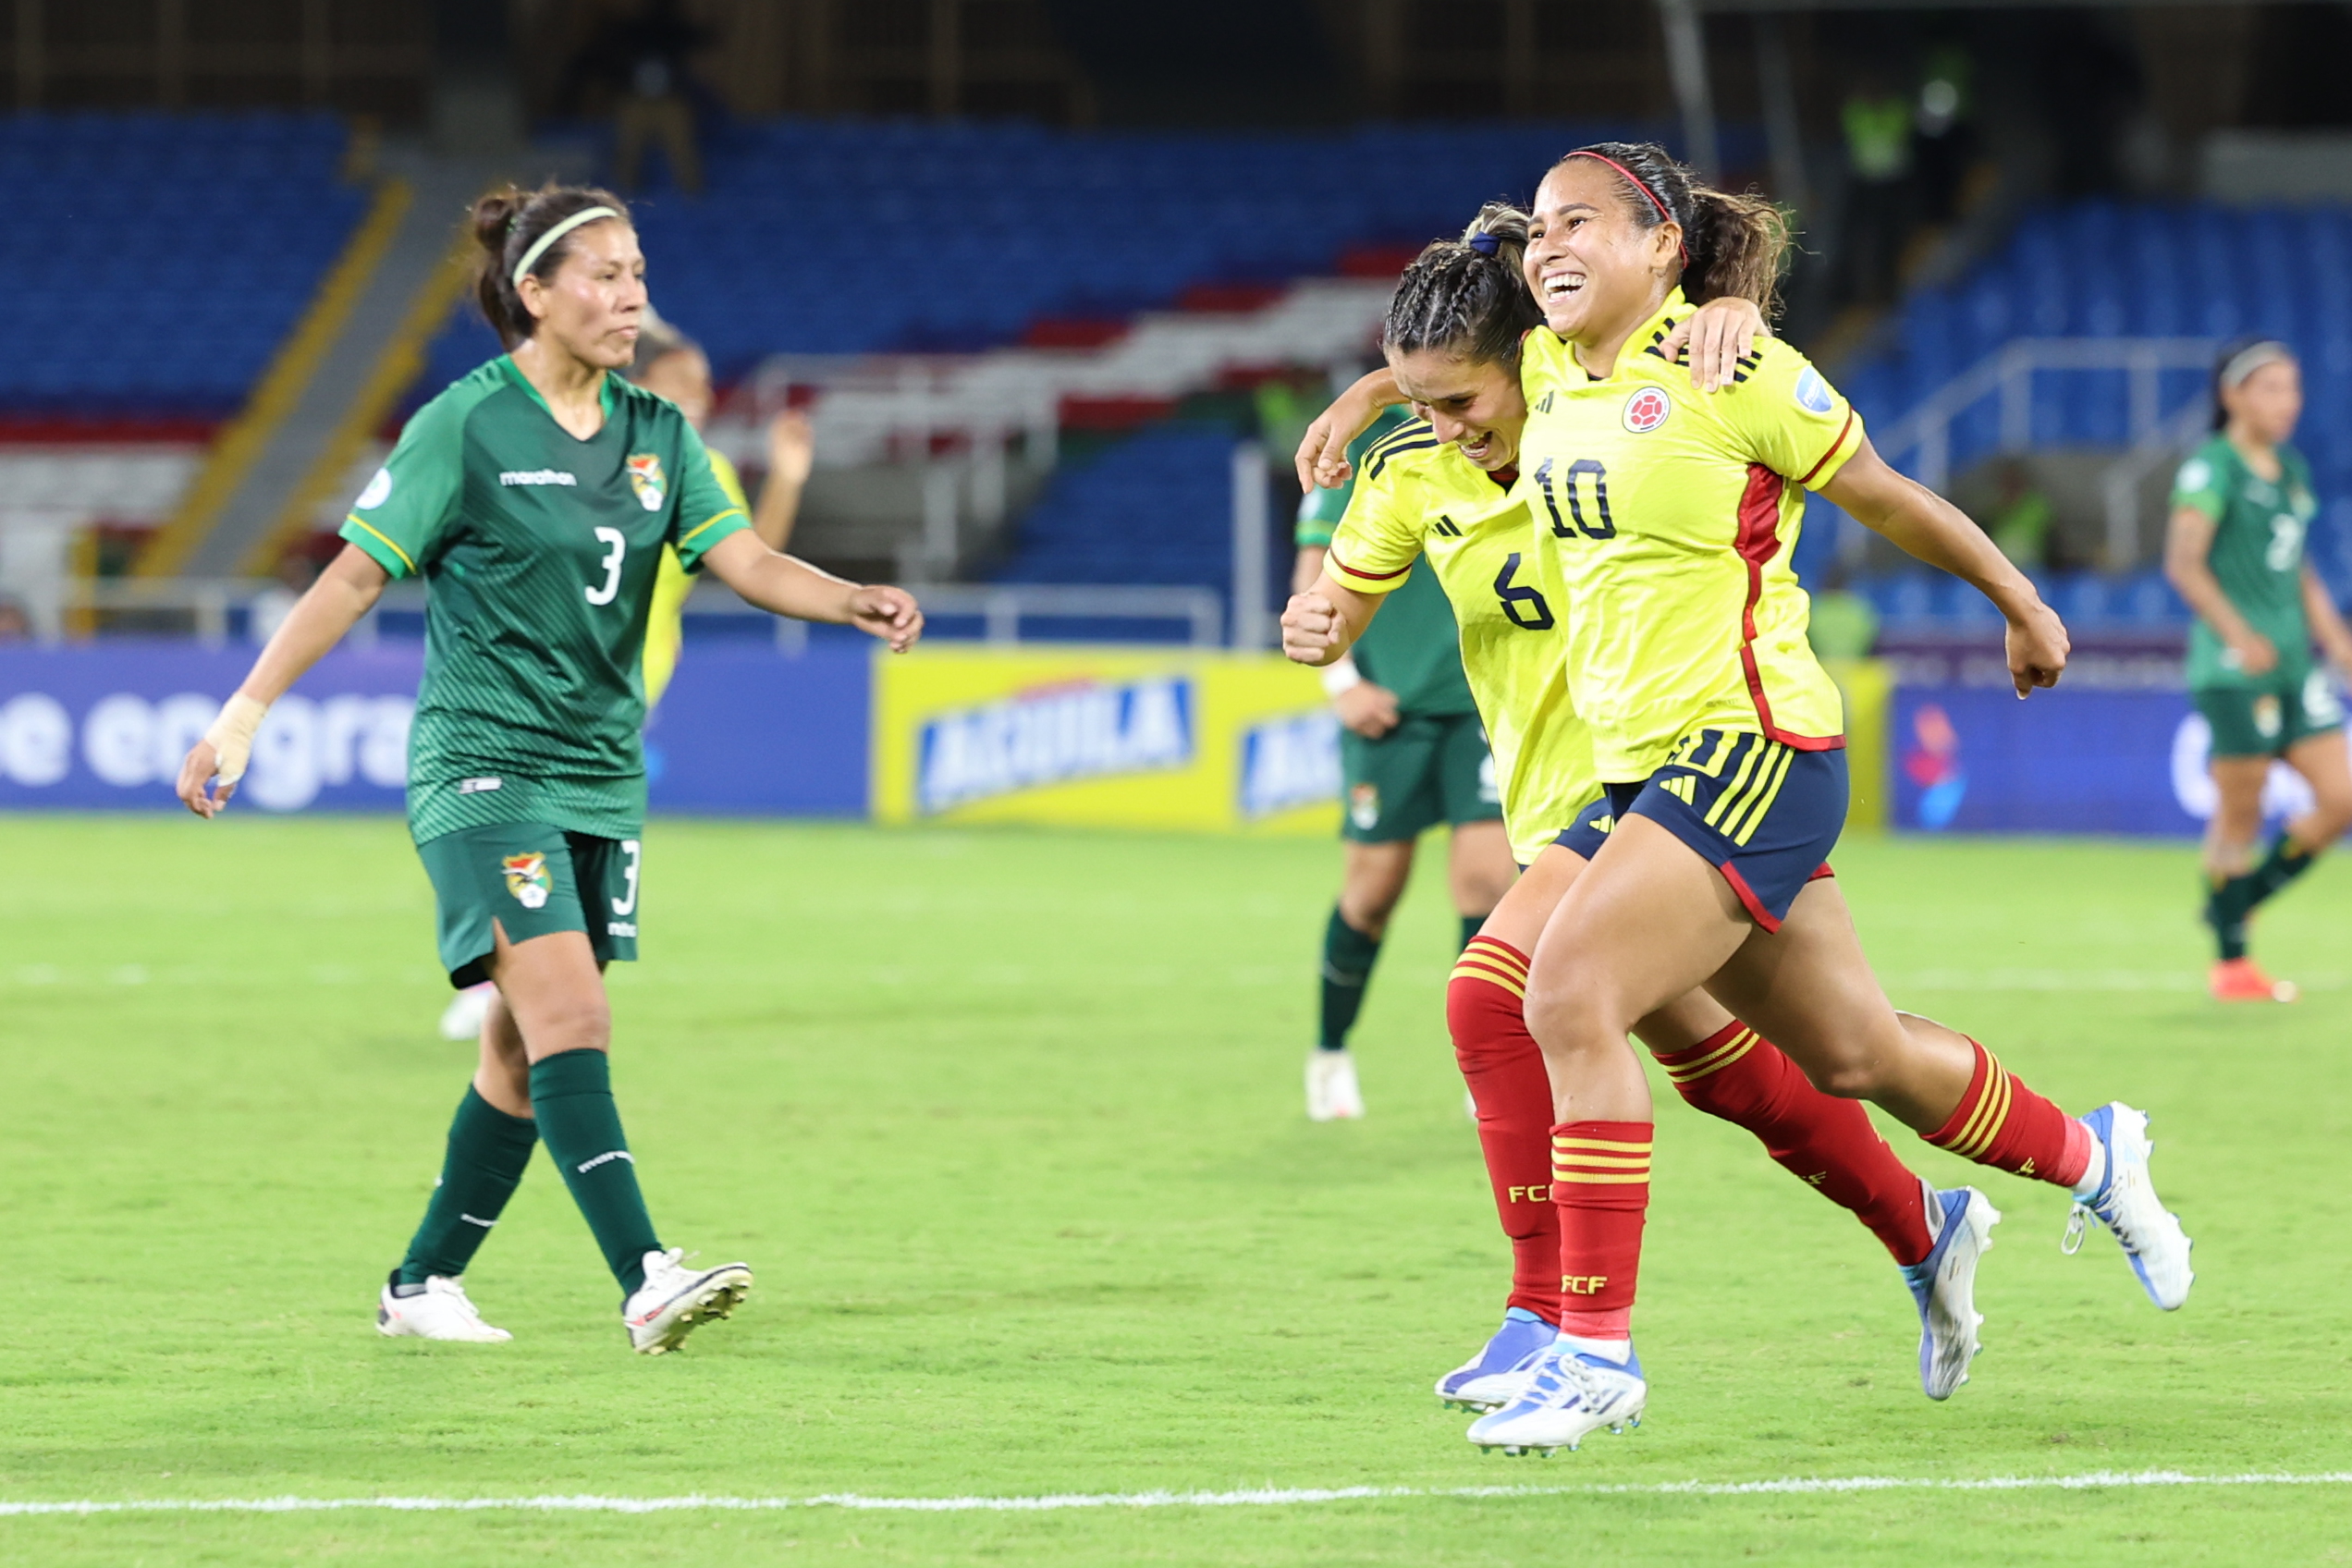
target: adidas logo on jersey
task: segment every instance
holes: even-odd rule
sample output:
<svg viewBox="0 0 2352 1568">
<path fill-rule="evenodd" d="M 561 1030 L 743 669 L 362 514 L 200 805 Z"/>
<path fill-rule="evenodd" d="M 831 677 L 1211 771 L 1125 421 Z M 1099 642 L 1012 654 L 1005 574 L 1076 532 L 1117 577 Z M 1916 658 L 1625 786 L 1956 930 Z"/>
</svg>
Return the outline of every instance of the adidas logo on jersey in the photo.
<svg viewBox="0 0 2352 1568">
<path fill-rule="evenodd" d="M 503 486 L 528 486 L 549 485 L 574 486 L 578 484 L 575 474 L 566 472 L 543 469 L 533 471 L 513 471 L 501 472 L 498 479 Z"/>
</svg>

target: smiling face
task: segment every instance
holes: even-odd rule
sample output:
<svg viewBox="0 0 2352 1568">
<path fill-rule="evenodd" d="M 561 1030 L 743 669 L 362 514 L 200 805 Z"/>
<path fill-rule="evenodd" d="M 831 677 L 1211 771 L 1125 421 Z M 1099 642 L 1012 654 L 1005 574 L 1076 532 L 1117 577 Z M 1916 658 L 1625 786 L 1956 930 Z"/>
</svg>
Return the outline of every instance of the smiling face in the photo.
<svg viewBox="0 0 2352 1568">
<path fill-rule="evenodd" d="M 2293 360 L 2281 360 L 2260 365 L 2235 387 L 2223 388 L 2220 396 L 2233 432 L 2261 446 L 2275 447 L 2292 439 L 2302 410 L 2302 393 L 2298 366 Z"/>
<path fill-rule="evenodd" d="M 1474 465 L 1491 473 L 1515 465 L 1527 410 L 1518 375 L 1513 368 L 1488 361 L 1475 362 L 1439 349 L 1389 354 L 1390 366 L 1399 387 L 1411 401 L 1415 413 L 1429 422 L 1439 438 L 1455 444 Z"/>
<path fill-rule="evenodd" d="M 1644 229 L 1630 212 L 1624 178 L 1596 158 L 1571 156 L 1553 167 L 1537 190 L 1524 265 L 1526 280 L 1550 329 L 1566 342 L 1588 345 L 1631 328 L 1661 303 L 1679 268 L 1680 227 L 1669 222 Z"/>
<path fill-rule="evenodd" d="M 617 219 L 602 219 L 572 231 L 563 239 L 567 253 L 551 276 L 526 275 L 517 289 L 535 325 L 534 338 L 599 370 L 621 370 L 631 363 L 647 298 L 644 261 L 634 228 Z"/>
</svg>

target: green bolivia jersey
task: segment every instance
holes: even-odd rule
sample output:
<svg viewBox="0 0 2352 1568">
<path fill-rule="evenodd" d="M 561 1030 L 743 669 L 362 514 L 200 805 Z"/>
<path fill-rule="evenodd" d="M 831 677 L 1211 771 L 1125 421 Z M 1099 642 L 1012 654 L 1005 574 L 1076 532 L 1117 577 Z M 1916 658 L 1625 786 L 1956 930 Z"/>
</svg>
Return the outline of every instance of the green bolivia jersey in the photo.
<svg viewBox="0 0 2352 1568">
<path fill-rule="evenodd" d="M 1458 631 L 1451 605 L 1433 572 L 1415 571 L 1388 597 L 1381 610 L 1351 651 L 1364 678 L 1394 692 L 1403 716 L 1439 717 L 1474 714 L 1476 710 L 1462 664 Z M 1327 547 L 1353 494 L 1353 479 L 1336 490 L 1314 489 L 1302 499 L 1293 537 L 1300 547 Z M 1391 405 L 1347 450 L 1353 472 L 1362 472 L 1366 462 L 1381 460 L 1373 449 L 1411 418 L 1404 407 Z"/>
<path fill-rule="evenodd" d="M 360 495 L 341 533 L 398 579 L 420 574 L 431 586 L 425 663 L 410 741 L 408 818 L 416 841 L 485 824 L 535 822 L 610 839 L 636 837 L 644 814 L 641 655 L 663 545 L 672 545 L 690 570 L 713 545 L 749 523 L 717 479 L 702 442 L 672 403 L 607 374 L 602 427 L 584 441 L 565 431 L 511 360 L 502 355 L 446 389 L 410 420 L 387 462 Z"/>
<path fill-rule="evenodd" d="M 2273 643 L 2281 658 L 2280 669 L 2256 678 L 2244 674 L 2220 637 L 2200 619 L 2191 631 L 2187 678 L 2193 690 L 2271 683 L 2306 672 L 2311 666 L 2310 637 L 2302 601 L 2303 544 L 2318 507 L 2308 463 L 2291 446 L 2276 448 L 2282 474 L 2275 484 L 2256 474 L 2226 437 L 2217 433 L 2186 459 L 2176 476 L 2171 506 L 2197 509 L 2216 522 L 2208 563 L 2224 594 L 2255 631 Z"/>
</svg>

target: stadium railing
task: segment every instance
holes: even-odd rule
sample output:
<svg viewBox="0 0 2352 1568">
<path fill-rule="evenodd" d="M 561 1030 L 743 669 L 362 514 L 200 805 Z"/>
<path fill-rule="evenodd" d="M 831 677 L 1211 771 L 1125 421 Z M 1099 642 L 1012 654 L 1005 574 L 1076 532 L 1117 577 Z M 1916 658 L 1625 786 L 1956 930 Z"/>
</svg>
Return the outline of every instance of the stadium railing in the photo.
<svg viewBox="0 0 2352 1568">
<path fill-rule="evenodd" d="M 2138 489 L 2146 474 L 2191 440 L 2209 409 L 2202 394 L 2169 411 L 2162 407 L 2162 376 L 2165 371 L 2201 370 L 2210 365 L 2215 340 L 2205 337 L 2020 337 L 2008 342 L 1935 391 L 1873 438 L 1885 459 L 1942 494 L 1952 479 L 1954 423 L 1990 398 L 1998 398 L 1998 452 L 2017 454 L 2035 447 L 2034 386 L 2037 374 L 2066 372 L 2124 372 L 2127 389 L 2127 448 L 2101 479 L 2109 559 L 2121 564 L 2138 555 Z"/>
<path fill-rule="evenodd" d="M 1194 646 L 1215 646 L 1223 642 L 1226 615 L 1222 595 L 1208 587 L 1158 585 L 1016 584 L 926 584 L 915 590 L 931 619 L 977 619 L 985 642 L 1010 645 L 1023 641 L 1023 628 L 1037 621 L 1182 623 Z M 256 606 L 282 608 L 291 601 L 288 589 L 265 580 L 176 578 L 72 580 L 65 585 L 63 607 L 67 626 L 89 629 L 103 621 L 110 629 L 158 635 L 191 636 L 205 646 L 223 645 L 239 633 L 251 638 Z M 686 612 L 692 617 L 771 619 L 778 646 L 790 652 L 806 643 L 807 623 L 772 617 L 719 589 L 690 598 Z M 421 617 L 426 606 L 426 590 L 419 583 L 388 584 L 375 609 L 353 630 L 353 642 L 369 643 L 382 634 L 385 616 Z"/>
</svg>

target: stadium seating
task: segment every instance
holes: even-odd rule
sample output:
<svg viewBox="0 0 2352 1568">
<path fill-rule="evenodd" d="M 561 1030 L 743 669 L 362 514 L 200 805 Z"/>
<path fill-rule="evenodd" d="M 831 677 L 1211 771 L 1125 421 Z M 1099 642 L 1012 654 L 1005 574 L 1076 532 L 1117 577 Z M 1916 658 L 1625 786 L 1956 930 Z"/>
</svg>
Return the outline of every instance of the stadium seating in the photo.
<svg viewBox="0 0 2352 1568">
<path fill-rule="evenodd" d="M 2003 251 L 1949 288 L 1917 291 L 1901 307 L 1888 351 L 1846 371 L 1840 380 L 1867 420 L 1881 431 L 2008 340 L 2023 337 L 2086 337 L 2275 336 L 2295 345 L 2303 358 L 2307 407 L 2297 443 L 2312 462 L 2324 512 L 2311 541 L 2312 557 L 2341 597 L 2352 597 L 2352 208 L 2242 211 L 2204 204 L 2164 205 L 2089 202 L 2032 213 Z M 2121 371 L 2042 372 L 2033 378 L 2032 443 L 2044 447 L 2120 447 L 2127 442 L 2127 393 Z M 2138 625 L 2186 624 L 2187 614 L 2164 585 L 2143 575 L 2079 590 L 2091 619 Z M 1951 471 L 1960 473 L 1998 449 L 1996 404 L 1990 398 L 1953 423 Z M 1868 588 L 1890 619 L 1938 619 L 1904 582 Z M 2165 372 L 2159 389 L 2168 410 L 2203 395 L 2203 372 Z"/>
<path fill-rule="evenodd" d="M 1090 456 L 1065 462 L 1019 524 L 1016 550 L 994 578 L 1005 582 L 1152 583 L 1208 586 L 1224 593 L 1231 583 L 1232 434 L 1220 426 L 1167 425 L 1129 436 Z"/>
<path fill-rule="evenodd" d="M 1022 123 L 840 122 L 781 119 L 741 126 L 712 140 L 703 197 L 654 190 L 636 204 L 655 294 L 665 312 L 706 343 L 721 381 L 733 381 L 771 352 L 967 351 L 1021 340 L 1042 324 L 1117 318 L 1177 302 L 1199 285 L 1275 281 L 1339 272 L 1352 250 L 1415 244 L 1464 227 L 1484 199 L 1526 190 L 1565 148 L 1625 129 L 1565 125 L 1373 128 L 1339 135 L 1066 132 Z M 496 349 L 478 320 L 459 319 L 435 345 L 424 386 L 437 389 Z"/>
<path fill-rule="evenodd" d="M 205 424 L 232 416 L 310 301 L 368 204 L 364 191 L 337 178 L 347 133 L 329 115 L 137 115 L 14 116 L 0 119 L 0 188 L 8 191 L 9 221 L 0 227 L 0 289 L 15 308 L 18 337 L 0 368 L 0 422 L 131 426 L 161 421 Z"/>
</svg>

